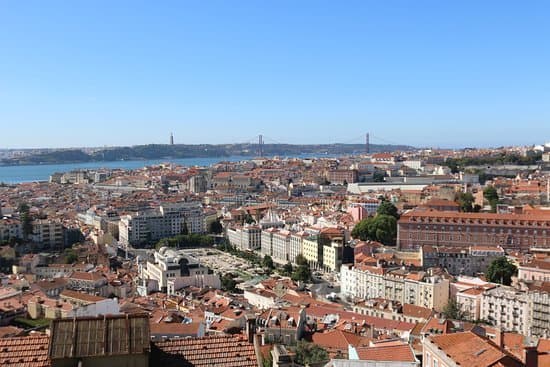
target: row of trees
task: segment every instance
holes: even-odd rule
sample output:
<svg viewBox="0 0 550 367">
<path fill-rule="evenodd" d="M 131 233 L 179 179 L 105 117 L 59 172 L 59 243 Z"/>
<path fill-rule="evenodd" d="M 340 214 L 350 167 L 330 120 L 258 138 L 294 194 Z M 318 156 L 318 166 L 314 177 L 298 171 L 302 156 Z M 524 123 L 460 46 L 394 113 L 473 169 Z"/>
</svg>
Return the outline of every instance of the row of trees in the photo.
<svg viewBox="0 0 550 367">
<path fill-rule="evenodd" d="M 542 152 L 527 151 L 526 155 L 522 155 L 515 153 L 501 153 L 494 155 L 489 155 L 478 157 L 446 158 L 445 165 L 449 167 L 452 173 L 457 173 L 462 170 L 467 166 L 494 165 L 512 164 L 525 165 L 531 165 L 535 164 L 542 159 Z"/>
<path fill-rule="evenodd" d="M 156 243 L 155 247 L 157 250 L 164 246 L 169 247 L 177 248 L 186 247 L 207 247 L 213 245 L 214 241 L 213 238 L 207 235 L 191 233 L 192 234 L 183 234 L 168 238 L 164 238 Z"/>
</svg>

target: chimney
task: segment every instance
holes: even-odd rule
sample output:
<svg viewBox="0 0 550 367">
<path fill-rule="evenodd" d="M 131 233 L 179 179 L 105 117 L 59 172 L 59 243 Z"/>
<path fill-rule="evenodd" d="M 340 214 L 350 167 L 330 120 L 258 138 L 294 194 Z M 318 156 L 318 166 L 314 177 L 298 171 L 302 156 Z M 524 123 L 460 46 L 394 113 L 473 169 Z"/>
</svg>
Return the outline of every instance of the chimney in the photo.
<svg viewBox="0 0 550 367">
<path fill-rule="evenodd" d="M 525 367 L 538 367 L 538 356 L 537 347 L 535 346 L 525 346 L 523 352 L 524 356 L 523 356 Z"/>
<path fill-rule="evenodd" d="M 503 349 L 503 332 L 500 328 L 496 328 L 495 331 L 495 339 L 494 341 L 497 346 L 501 349 Z"/>
<path fill-rule="evenodd" d="M 253 344 L 254 342 L 255 329 L 256 319 L 255 315 L 247 315 L 245 316 L 246 322 L 246 331 L 247 339 L 249 343 Z"/>
</svg>

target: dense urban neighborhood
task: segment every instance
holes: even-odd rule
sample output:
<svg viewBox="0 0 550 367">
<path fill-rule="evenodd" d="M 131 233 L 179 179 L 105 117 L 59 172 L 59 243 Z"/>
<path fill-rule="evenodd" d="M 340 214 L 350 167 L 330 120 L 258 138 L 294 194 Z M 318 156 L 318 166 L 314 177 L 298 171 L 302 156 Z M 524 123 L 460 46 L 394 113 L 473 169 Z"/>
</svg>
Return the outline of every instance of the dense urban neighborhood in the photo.
<svg viewBox="0 0 550 367">
<path fill-rule="evenodd" d="M 447 367 L 550 367 L 550 145 L 456 149 L 417 149 L 371 152 L 368 145 L 363 153 L 336 157 L 286 158 L 266 157 L 270 152 L 259 150 L 257 158 L 190 167 L 167 162 L 134 170 L 98 169 L 52 172 L 49 181 L 0 184 L 0 367 L 162 366 L 206 366 Z"/>
</svg>

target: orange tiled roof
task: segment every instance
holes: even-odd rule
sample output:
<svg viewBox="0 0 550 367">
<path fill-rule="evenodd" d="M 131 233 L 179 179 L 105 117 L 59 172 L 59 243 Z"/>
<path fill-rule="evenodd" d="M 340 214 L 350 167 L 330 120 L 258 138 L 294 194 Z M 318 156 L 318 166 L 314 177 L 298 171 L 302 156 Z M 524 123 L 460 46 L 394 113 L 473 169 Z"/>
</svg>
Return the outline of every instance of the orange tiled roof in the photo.
<svg viewBox="0 0 550 367">
<path fill-rule="evenodd" d="M 411 348 L 408 344 L 402 344 L 400 345 L 389 345 L 370 347 L 361 348 L 357 348 L 357 352 L 360 360 L 373 361 L 381 361 L 404 362 L 413 362 L 417 361 Z"/>
<path fill-rule="evenodd" d="M 156 347 L 159 349 L 158 358 L 153 359 L 158 361 L 158 365 L 167 366 L 186 365 L 199 367 L 216 365 L 228 367 L 256 367 L 258 364 L 253 345 L 239 338 L 231 336 L 215 336 L 209 337 L 186 339 L 181 339 L 155 343 Z"/>
<path fill-rule="evenodd" d="M 0 365 L 3 367 L 50 367 L 51 363 L 48 357 L 48 350 L 49 336 L 33 336 L 31 337 L 19 337 L 0 339 Z"/>
<path fill-rule="evenodd" d="M 367 346 L 372 339 L 365 337 L 352 333 L 339 330 L 332 330 L 327 332 L 317 332 L 312 335 L 312 342 L 323 347 L 330 349 L 336 349 L 344 351 L 347 353 L 349 344 L 355 347 L 363 346 Z"/>
<path fill-rule="evenodd" d="M 486 339 L 471 332 L 465 332 L 461 333 L 456 333 L 434 336 L 428 339 L 444 352 L 449 358 L 463 366 L 476 367 L 486 367 L 498 365 L 505 366 L 521 366 L 522 364 L 502 351 L 495 345 Z"/>
</svg>

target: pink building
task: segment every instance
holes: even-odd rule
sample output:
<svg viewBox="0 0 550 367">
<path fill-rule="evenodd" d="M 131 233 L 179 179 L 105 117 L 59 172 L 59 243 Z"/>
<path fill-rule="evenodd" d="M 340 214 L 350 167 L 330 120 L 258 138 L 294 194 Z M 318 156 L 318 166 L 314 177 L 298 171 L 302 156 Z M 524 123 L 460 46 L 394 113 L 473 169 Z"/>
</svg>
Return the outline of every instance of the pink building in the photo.
<svg viewBox="0 0 550 367">
<path fill-rule="evenodd" d="M 542 260 L 534 259 L 528 263 L 523 264 L 519 266 L 518 271 L 518 276 L 519 280 L 530 281 L 550 281 L 550 258 Z"/>
<path fill-rule="evenodd" d="M 366 209 L 365 209 L 361 206 L 356 206 L 348 209 L 348 214 L 350 214 L 355 222 L 358 222 L 364 219 L 368 219 L 368 213 Z"/>
</svg>

